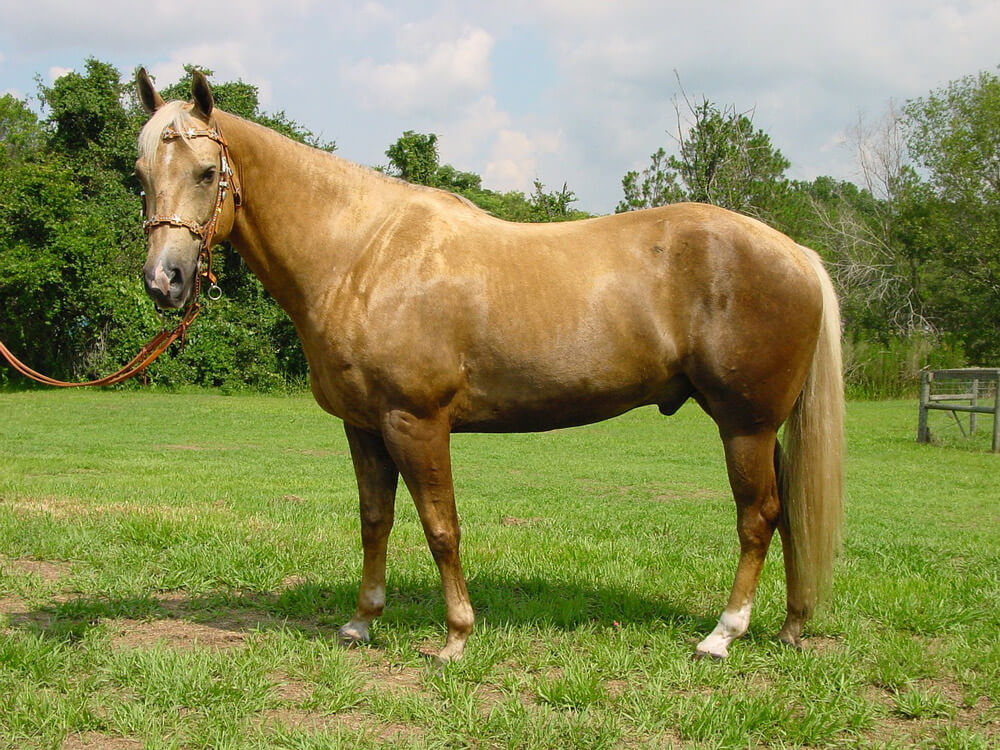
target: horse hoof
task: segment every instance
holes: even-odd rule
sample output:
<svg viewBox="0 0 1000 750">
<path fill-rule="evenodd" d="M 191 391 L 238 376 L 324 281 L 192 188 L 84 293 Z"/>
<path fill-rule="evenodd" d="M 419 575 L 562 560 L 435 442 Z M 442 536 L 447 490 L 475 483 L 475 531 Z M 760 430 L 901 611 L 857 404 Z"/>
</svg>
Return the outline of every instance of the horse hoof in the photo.
<svg viewBox="0 0 1000 750">
<path fill-rule="evenodd" d="M 454 648 L 450 649 L 446 646 L 442 651 L 432 657 L 432 661 L 439 667 L 443 667 L 447 665 L 461 660 L 465 649 L 459 648 Z"/>
<path fill-rule="evenodd" d="M 341 627 L 338 631 L 338 641 L 341 646 L 348 647 L 366 644 L 370 642 L 370 636 L 367 627 L 363 624 L 351 622 Z"/>
<path fill-rule="evenodd" d="M 695 661 L 700 661 L 706 658 L 715 661 L 723 661 L 729 654 L 722 654 L 699 650 L 695 650 L 693 657 Z"/>
<path fill-rule="evenodd" d="M 779 635 L 779 641 L 786 646 L 796 651 L 803 651 L 804 647 L 801 640 L 797 638 L 793 638 L 789 636 Z"/>
</svg>

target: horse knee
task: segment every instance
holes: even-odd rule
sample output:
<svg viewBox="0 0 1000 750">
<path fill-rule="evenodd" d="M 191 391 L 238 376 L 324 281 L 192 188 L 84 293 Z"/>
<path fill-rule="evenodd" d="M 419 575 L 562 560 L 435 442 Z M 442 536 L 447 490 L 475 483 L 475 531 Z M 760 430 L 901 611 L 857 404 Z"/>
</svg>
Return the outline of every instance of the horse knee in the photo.
<svg viewBox="0 0 1000 750">
<path fill-rule="evenodd" d="M 438 562 L 445 561 L 457 554 L 460 538 L 460 533 L 458 529 L 442 528 L 425 529 L 425 535 L 429 548 L 434 559 Z"/>
<path fill-rule="evenodd" d="M 363 508 L 360 515 L 362 534 L 366 535 L 378 536 L 392 528 L 394 517 L 393 513 L 386 513 L 383 509 L 377 508 Z"/>
</svg>

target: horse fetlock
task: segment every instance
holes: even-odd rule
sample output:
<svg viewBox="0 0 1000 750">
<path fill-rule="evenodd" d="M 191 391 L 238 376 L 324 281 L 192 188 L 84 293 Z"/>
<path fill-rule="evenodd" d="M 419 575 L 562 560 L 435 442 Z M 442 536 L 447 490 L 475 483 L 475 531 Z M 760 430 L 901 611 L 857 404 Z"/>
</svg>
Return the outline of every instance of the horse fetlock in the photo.
<svg viewBox="0 0 1000 750">
<path fill-rule="evenodd" d="M 746 604 L 735 611 L 727 610 L 723 612 L 714 630 L 697 646 L 696 656 L 708 656 L 721 659 L 728 657 L 728 647 L 736 639 L 745 633 L 748 628 L 751 608 L 750 604 Z"/>
<path fill-rule="evenodd" d="M 777 635 L 779 640 L 784 643 L 797 649 L 802 649 L 801 635 L 803 619 L 799 618 L 793 618 L 790 614 Z"/>
</svg>

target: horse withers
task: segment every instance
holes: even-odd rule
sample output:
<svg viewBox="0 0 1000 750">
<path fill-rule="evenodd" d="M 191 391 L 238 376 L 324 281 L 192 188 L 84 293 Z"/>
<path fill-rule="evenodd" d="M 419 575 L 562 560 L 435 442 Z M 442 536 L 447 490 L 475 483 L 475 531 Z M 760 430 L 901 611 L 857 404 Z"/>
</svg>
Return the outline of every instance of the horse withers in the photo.
<svg viewBox="0 0 1000 750">
<path fill-rule="evenodd" d="M 150 226 L 145 278 L 148 291 L 160 307 L 183 307 L 195 292 L 204 229 L 210 222 L 216 241 L 229 241 L 294 322 L 309 364 L 312 392 L 322 408 L 343 420 L 359 488 L 363 566 L 356 613 L 338 632 L 344 642 L 368 641 L 370 624 L 385 605 L 385 558 L 399 476 L 410 490 L 440 575 L 446 604 L 447 640 L 439 659 L 459 659 L 474 625 L 459 554 L 459 526 L 453 491 L 449 445 L 451 432 L 543 431 L 599 421 L 651 403 L 670 415 L 691 397 L 717 422 L 736 506 L 740 553 L 734 584 L 717 626 L 697 647 L 697 654 L 721 657 L 746 629 L 760 572 L 775 528 L 783 540 L 788 612 L 778 637 L 798 646 L 803 625 L 828 588 L 840 532 L 843 398 L 838 305 L 830 280 L 816 254 L 758 221 L 709 205 L 683 204 L 568 223 L 532 225 L 503 222 L 451 193 L 404 183 L 299 143 L 215 108 L 210 86 L 202 74 L 194 73 L 191 102 L 164 102 L 143 70 L 137 76 L 141 101 L 151 115 L 141 133 L 136 171 L 144 187 L 147 215 L 166 218 Z"/>
</svg>

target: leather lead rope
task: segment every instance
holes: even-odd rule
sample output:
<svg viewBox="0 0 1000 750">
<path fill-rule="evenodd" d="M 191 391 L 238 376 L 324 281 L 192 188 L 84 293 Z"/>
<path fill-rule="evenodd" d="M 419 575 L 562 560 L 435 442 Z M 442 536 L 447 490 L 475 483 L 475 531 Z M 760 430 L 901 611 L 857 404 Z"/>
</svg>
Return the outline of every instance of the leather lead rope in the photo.
<svg viewBox="0 0 1000 750">
<path fill-rule="evenodd" d="M 178 339 L 183 343 L 190 325 L 200 315 L 201 305 L 198 299 L 201 290 L 202 278 L 207 278 L 211 284 L 208 296 L 214 300 L 213 290 L 218 290 L 215 276 L 212 270 L 212 244 L 218 220 L 223 208 L 226 191 L 234 177 L 227 144 L 217 126 L 212 130 L 188 129 L 180 132 L 168 127 L 163 134 L 163 141 L 178 137 L 193 138 L 207 136 L 221 145 L 221 173 L 216 202 L 209 220 L 204 224 L 188 221 L 176 216 L 155 216 L 144 222 L 143 228 L 147 234 L 161 224 L 186 228 L 202 240 L 192 298 L 179 324 L 172 331 L 162 330 L 151 339 L 130 362 L 116 372 L 98 379 L 82 382 L 63 381 L 45 375 L 29 367 L 21 361 L 0 341 L 0 353 L 17 372 L 30 379 L 49 386 L 66 388 L 77 387 L 94 387 L 115 385 L 140 374 Z M 232 187 L 235 210 L 241 202 L 238 188 L 234 181 Z"/>
</svg>

